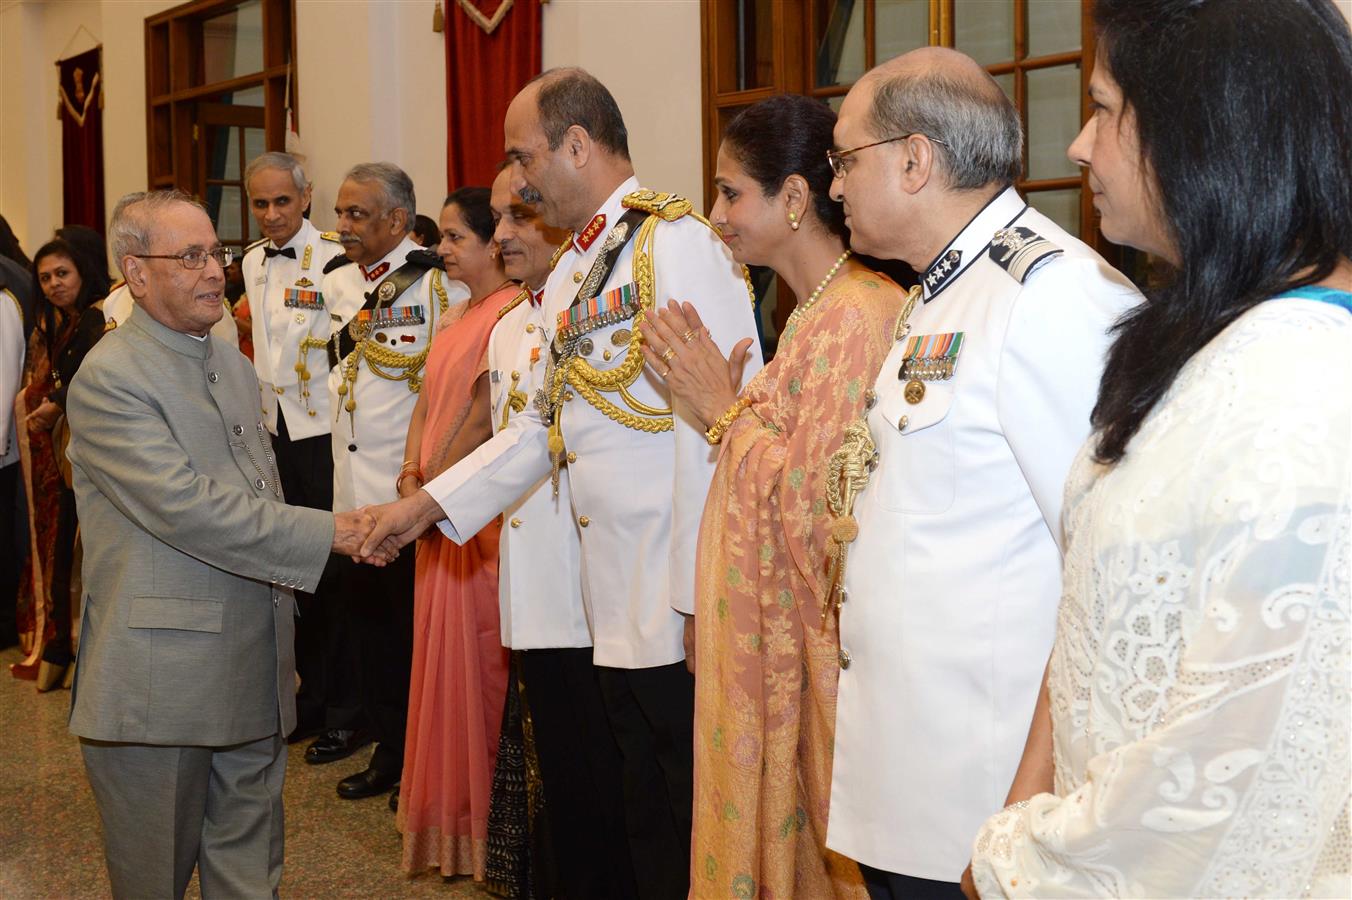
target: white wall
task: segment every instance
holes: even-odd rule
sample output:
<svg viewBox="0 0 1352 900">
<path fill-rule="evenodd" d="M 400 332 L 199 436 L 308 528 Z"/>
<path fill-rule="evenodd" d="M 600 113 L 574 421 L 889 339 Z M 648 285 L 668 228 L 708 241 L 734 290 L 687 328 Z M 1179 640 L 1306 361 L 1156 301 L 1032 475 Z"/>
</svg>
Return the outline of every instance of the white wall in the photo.
<svg viewBox="0 0 1352 900">
<path fill-rule="evenodd" d="M 299 134 L 315 190 L 313 216 L 320 227 L 331 227 L 336 191 L 343 172 L 358 161 L 387 160 L 401 165 L 414 180 L 422 212 L 434 215 L 446 190 L 446 127 L 443 35 L 431 31 L 432 9 L 427 0 L 296 0 Z M 0 208 L 30 253 L 62 223 L 60 122 L 56 118 L 56 58 L 103 43 L 105 194 L 108 212 L 123 194 L 145 188 L 147 176 L 144 19 L 178 4 L 175 0 L 0 0 L 0 185 Z M 635 165 L 645 185 L 698 198 L 702 193 L 699 0 L 553 0 L 543 7 L 543 65 L 585 65 L 614 92 L 627 122 Z M 82 34 L 66 48 L 81 24 L 95 37 Z"/>
</svg>

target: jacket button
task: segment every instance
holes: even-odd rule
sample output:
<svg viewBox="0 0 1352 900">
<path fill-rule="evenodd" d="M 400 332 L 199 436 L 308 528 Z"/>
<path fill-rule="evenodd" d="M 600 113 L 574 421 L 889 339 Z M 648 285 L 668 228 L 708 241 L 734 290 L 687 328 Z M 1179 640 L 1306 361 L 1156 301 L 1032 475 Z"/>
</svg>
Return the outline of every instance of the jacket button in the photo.
<svg viewBox="0 0 1352 900">
<path fill-rule="evenodd" d="M 565 391 L 563 397 L 564 401 L 571 401 L 575 395 L 570 391 Z"/>
<path fill-rule="evenodd" d="M 583 273 L 580 271 L 578 271 L 573 274 L 573 279 L 574 283 L 580 283 L 583 279 Z"/>
<path fill-rule="evenodd" d="M 899 418 L 897 426 L 899 430 L 905 430 L 908 424 L 908 417 L 904 415 Z"/>
<path fill-rule="evenodd" d="M 348 452 L 356 452 L 358 448 L 356 444 L 355 443 L 347 445 Z"/>
<path fill-rule="evenodd" d="M 583 515 L 584 516 L 579 516 L 578 521 L 579 526 L 584 528 L 589 526 L 590 521 L 587 516 Z"/>
<path fill-rule="evenodd" d="M 263 490 L 266 486 L 265 481 L 261 478 L 256 479 L 254 483 L 256 488 L 259 490 Z"/>
<path fill-rule="evenodd" d="M 237 436 L 243 435 L 243 426 L 237 424 L 232 427 L 232 433 Z"/>
<path fill-rule="evenodd" d="M 212 383 L 216 383 L 219 381 L 219 377 L 218 373 L 214 371 L 210 371 L 207 375 L 208 381 Z"/>
<path fill-rule="evenodd" d="M 525 328 L 525 333 L 534 333 L 535 329 L 535 325 L 532 323 L 528 323 Z"/>
<path fill-rule="evenodd" d="M 838 658 L 839 665 L 842 670 L 848 669 L 852 661 L 851 655 L 847 649 L 843 648 L 839 651 Z"/>
<path fill-rule="evenodd" d="M 274 591 L 273 600 L 274 604 L 274 608 L 279 608 L 279 599 L 276 593 Z"/>
<path fill-rule="evenodd" d="M 515 528 L 519 528 L 522 523 L 520 518 L 514 517 L 510 520 L 510 527 Z"/>
<path fill-rule="evenodd" d="M 577 458 L 577 453 L 569 451 L 566 456 L 567 463 L 574 463 Z"/>
</svg>

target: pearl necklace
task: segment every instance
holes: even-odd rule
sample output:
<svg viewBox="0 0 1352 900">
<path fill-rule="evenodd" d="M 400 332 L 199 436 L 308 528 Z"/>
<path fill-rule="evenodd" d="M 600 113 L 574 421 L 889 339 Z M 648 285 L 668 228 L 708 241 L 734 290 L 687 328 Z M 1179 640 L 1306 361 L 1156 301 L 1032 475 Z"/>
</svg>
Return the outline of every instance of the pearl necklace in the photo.
<svg viewBox="0 0 1352 900">
<path fill-rule="evenodd" d="M 820 298 L 824 291 L 847 259 L 851 254 L 851 250 L 846 249 L 836 260 L 826 274 L 806 300 L 795 307 L 786 323 L 786 330 L 813 306 Z"/>
</svg>

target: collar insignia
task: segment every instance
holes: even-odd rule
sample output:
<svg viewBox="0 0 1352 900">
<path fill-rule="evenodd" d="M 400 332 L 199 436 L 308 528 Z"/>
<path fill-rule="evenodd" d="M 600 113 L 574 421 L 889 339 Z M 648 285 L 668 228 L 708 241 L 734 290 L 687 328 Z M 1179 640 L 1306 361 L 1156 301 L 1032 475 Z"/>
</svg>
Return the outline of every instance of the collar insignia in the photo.
<svg viewBox="0 0 1352 900">
<path fill-rule="evenodd" d="M 575 238 L 575 242 L 580 253 L 586 252 L 605 228 L 607 217 L 603 214 L 597 214 Z"/>
<path fill-rule="evenodd" d="M 373 268 L 369 269 L 361 265 L 359 267 L 366 281 L 371 282 L 375 281 L 382 277 L 390 268 L 390 263 L 386 261 L 381 263 Z"/>
<path fill-rule="evenodd" d="M 937 292 L 947 280 L 959 271 L 962 256 L 961 251 L 952 248 L 933 263 L 924 276 L 924 281 L 931 294 Z"/>
</svg>

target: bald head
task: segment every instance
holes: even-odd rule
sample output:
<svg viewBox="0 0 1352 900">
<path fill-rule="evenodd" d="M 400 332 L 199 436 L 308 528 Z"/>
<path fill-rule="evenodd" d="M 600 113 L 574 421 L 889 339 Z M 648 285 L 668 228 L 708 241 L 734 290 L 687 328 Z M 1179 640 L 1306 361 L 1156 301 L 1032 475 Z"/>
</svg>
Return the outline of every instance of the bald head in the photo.
<svg viewBox="0 0 1352 900">
<path fill-rule="evenodd" d="M 1022 130 L 1017 111 L 994 79 L 969 56 L 945 47 L 925 47 L 903 54 L 872 69 L 858 83 L 871 91 L 870 124 L 880 140 L 911 133 L 922 133 L 939 145 L 936 157 L 950 189 L 973 190 L 992 185 L 1002 187 L 1012 184 L 1022 171 Z"/>
</svg>

